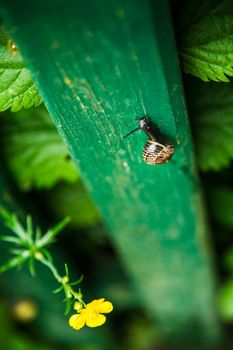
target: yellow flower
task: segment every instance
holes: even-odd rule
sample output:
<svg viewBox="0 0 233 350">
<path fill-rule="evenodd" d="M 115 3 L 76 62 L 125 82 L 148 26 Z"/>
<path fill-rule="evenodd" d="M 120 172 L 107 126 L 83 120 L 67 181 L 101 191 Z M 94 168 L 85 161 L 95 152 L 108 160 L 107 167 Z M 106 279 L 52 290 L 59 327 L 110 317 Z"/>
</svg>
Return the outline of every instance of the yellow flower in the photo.
<svg viewBox="0 0 233 350">
<path fill-rule="evenodd" d="M 101 313 L 109 313 L 113 310 L 113 306 L 111 302 L 107 301 L 106 302 L 104 298 L 103 298 L 92 301 L 92 302 L 87 304 L 85 308 L 80 309 L 77 314 L 72 315 L 69 320 L 69 325 L 76 330 L 78 330 L 82 328 L 85 324 L 89 327 L 95 327 L 100 326 L 104 324 L 106 320 L 106 317 Z"/>
</svg>

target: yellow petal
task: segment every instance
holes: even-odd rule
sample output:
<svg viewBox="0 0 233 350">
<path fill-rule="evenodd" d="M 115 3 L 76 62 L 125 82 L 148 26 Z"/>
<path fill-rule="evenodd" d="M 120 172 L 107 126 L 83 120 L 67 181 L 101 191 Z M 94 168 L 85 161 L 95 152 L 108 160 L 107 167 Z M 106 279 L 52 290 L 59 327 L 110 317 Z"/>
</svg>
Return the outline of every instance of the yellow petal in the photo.
<svg viewBox="0 0 233 350">
<path fill-rule="evenodd" d="M 95 312 L 96 311 L 96 307 L 97 307 L 104 302 L 105 299 L 103 298 L 95 300 L 94 300 L 86 305 L 86 309 L 91 312 L 91 311 Z"/>
<path fill-rule="evenodd" d="M 104 324 L 106 320 L 106 317 L 103 315 L 96 313 L 92 313 L 87 317 L 86 322 L 87 326 L 91 327 L 95 327 L 100 326 Z"/>
<path fill-rule="evenodd" d="M 98 306 L 97 306 L 96 310 L 97 309 L 96 311 L 100 313 L 109 313 L 113 310 L 113 306 L 111 302 L 107 301 L 104 302 Z"/>
<path fill-rule="evenodd" d="M 100 298 L 100 299 L 93 300 L 93 301 L 87 304 L 87 308 L 89 306 L 94 307 L 104 302 L 105 299 L 104 298 Z"/>
<path fill-rule="evenodd" d="M 69 320 L 69 325 L 76 330 L 78 330 L 82 328 L 85 324 L 85 319 L 80 316 L 82 315 L 78 314 L 75 314 L 71 316 Z"/>
</svg>

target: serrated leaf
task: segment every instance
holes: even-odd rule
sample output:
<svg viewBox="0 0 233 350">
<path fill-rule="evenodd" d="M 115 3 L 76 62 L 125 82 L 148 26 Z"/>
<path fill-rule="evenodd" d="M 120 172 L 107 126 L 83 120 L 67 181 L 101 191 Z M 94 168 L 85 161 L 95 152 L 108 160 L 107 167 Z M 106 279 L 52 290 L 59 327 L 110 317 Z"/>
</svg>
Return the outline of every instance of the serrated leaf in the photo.
<svg viewBox="0 0 233 350">
<path fill-rule="evenodd" d="M 229 166 L 233 158 L 233 83 L 225 84 L 214 83 L 214 82 L 207 84 L 201 82 L 196 79 L 190 79 L 191 85 L 185 90 L 188 92 L 187 96 L 187 100 L 192 120 L 194 137 L 196 151 L 198 166 L 202 171 L 206 171 L 210 170 L 219 171 Z"/>
<path fill-rule="evenodd" d="M 33 81 L 29 72 L 25 67 L 21 56 L 18 50 L 11 49 L 12 41 L 7 35 L 5 31 L 1 25 L 0 28 L 0 111 L 4 111 L 9 108 L 13 111 L 17 111 L 23 108 L 27 108 L 41 104 L 42 100 L 38 91 Z"/>
<path fill-rule="evenodd" d="M 0 129 L 1 148 L 8 166 L 19 185 L 22 190 L 29 190 L 33 188 L 41 189 L 42 188 L 50 188 L 60 180 L 64 180 L 70 182 L 75 182 L 78 178 L 78 173 L 73 162 L 70 158 L 66 147 L 57 132 L 52 122 L 48 113 L 44 107 L 28 110 L 23 110 L 14 114 L 8 113 L 0 117 Z"/>
<path fill-rule="evenodd" d="M 216 81 L 229 81 L 227 76 L 233 76 L 233 2 L 230 0 L 215 0 L 201 1 L 191 0 L 183 3 L 180 18 L 176 19 L 179 23 L 178 25 L 177 38 L 181 63 L 184 71 L 200 78 L 205 81 L 213 80 Z"/>
</svg>

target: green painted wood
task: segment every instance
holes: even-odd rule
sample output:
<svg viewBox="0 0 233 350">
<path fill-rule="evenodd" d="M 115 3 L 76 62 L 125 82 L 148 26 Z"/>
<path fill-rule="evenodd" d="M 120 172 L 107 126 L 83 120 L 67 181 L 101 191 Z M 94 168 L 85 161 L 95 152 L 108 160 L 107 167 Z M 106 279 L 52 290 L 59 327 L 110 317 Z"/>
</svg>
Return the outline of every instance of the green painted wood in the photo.
<svg viewBox="0 0 233 350">
<path fill-rule="evenodd" d="M 55 0 L 35 2 L 28 0 L 2 0 L 2 14 L 12 35 L 33 75 L 56 126 L 69 148 L 90 193 L 98 206 L 109 229 L 110 234 L 147 312 L 156 320 L 164 333 L 175 339 L 213 343 L 218 332 L 218 324 L 214 303 L 214 280 L 207 238 L 207 230 L 193 155 L 192 144 L 184 103 L 167 1 L 157 0 L 152 3 L 148 0 L 77 1 L 67 0 Z M 166 165 L 150 166 L 143 162 L 141 154 L 146 137 L 141 131 L 124 140 L 122 136 L 137 126 L 135 117 L 149 115 L 164 134 L 174 141 L 176 148 L 173 160 Z"/>
</svg>

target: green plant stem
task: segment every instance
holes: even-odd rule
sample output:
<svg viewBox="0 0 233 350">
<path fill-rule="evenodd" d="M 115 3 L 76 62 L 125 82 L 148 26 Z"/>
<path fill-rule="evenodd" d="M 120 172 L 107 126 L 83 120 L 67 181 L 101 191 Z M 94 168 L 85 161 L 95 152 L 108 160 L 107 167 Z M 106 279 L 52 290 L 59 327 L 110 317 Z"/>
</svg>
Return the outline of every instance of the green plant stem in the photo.
<svg viewBox="0 0 233 350">
<path fill-rule="evenodd" d="M 78 294 L 72 287 L 69 283 L 69 281 L 68 276 L 61 277 L 55 267 L 49 260 L 45 259 L 43 255 L 39 256 L 37 256 L 36 259 L 49 268 L 56 280 L 63 286 L 65 293 L 68 298 L 70 298 L 74 297 L 75 300 L 77 300 L 85 306 L 86 306 L 86 303 L 83 301 L 81 292 L 79 290 Z"/>
<path fill-rule="evenodd" d="M 62 284 L 63 284 L 63 279 L 59 274 L 53 264 L 46 259 L 42 258 L 43 259 L 38 259 L 41 263 L 48 267 L 57 281 Z"/>
</svg>

